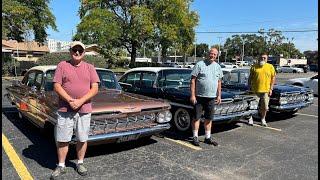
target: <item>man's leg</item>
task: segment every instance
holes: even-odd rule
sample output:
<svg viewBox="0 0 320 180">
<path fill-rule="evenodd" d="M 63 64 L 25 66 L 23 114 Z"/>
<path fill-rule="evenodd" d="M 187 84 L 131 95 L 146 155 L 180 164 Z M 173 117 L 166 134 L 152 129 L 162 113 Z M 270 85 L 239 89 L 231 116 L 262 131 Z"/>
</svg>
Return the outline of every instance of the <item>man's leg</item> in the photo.
<svg viewBox="0 0 320 180">
<path fill-rule="evenodd" d="M 58 160 L 60 165 L 62 164 L 64 165 L 66 157 L 68 152 L 69 142 L 57 142 L 57 148 Z"/>
<path fill-rule="evenodd" d="M 79 142 L 78 140 L 76 147 L 78 161 L 82 161 L 83 162 L 87 148 L 87 142 Z"/>
<path fill-rule="evenodd" d="M 269 100 L 269 98 L 268 93 L 264 93 L 260 99 L 261 99 L 261 109 L 260 113 L 261 117 L 261 122 L 262 126 L 267 126 L 266 120 L 265 120 L 268 108 Z"/>
<path fill-rule="evenodd" d="M 192 122 L 193 139 L 193 143 L 195 146 L 199 146 L 198 133 L 200 124 L 200 120 L 198 119 L 193 119 Z"/>
<path fill-rule="evenodd" d="M 214 118 L 214 113 L 215 99 L 213 98 L 209 98 L 211 99 L 207 99 L 206 102 L 204 110 L 205 110 L 204 116 L 205 116 L 204 124 L 205 130 L 205 138 L 204 142 L 208 144 L 217 146 L 218 145 L 217 142 L 213 141 L 213 139 L 211 137 L 212 122 Z"/>
</svg>

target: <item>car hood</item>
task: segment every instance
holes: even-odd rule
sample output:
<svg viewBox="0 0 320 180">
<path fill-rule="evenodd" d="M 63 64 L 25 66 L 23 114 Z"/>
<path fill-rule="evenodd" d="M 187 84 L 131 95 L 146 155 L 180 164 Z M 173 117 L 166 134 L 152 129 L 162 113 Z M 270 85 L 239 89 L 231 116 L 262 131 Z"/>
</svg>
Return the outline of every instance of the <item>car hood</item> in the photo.
<svg viewBox="0 0 320 180">
<path fill-rule="evenodd" d="M 165 102 L 164 100 L 160 100 L 140 95 L 125 92 L 117 90 L 106 90 L 102 91 L 99 91 L 97 95 L 92 99 L 92 104 L 93 112 L 91 113 L 108 112 L 129 113 L 134 112 L 138 112 L 150 110 L 163 109 L 167 109 L 170 107 L 169 103 Z"/>
</svg>

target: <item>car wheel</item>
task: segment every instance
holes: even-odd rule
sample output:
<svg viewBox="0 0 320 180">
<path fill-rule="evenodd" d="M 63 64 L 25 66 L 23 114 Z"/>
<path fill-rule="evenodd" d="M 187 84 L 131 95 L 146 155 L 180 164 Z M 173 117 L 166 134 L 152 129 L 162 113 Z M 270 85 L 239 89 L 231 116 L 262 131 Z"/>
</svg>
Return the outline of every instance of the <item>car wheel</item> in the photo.
<svg viewBox="0 0 320 180">
<path fill-rule="evenodd" d="M 174 113 L 174 117 L 173 121 L 174 125 L 175 126 L 177 130 L 182 131 L 186 131 L 190 129 L 191 127 L 191 119 L 190 112 L 187 110 L 183 108 L 178 108 Z"/>
<path fill-rule="evenodd" d="M 293 73 L 297 73 L 297 71 L 295 70 L 293 70 Z"/>
</svg>

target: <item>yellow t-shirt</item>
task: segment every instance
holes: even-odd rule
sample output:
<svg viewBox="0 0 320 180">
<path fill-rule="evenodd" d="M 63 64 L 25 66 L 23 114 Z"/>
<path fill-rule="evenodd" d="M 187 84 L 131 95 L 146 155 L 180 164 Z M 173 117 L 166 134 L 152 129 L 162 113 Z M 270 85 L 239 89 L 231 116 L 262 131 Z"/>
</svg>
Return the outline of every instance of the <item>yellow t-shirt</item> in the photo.
<svg viewBox="0 0 320 180">
<path fill-rule="evenodd" d="M 276 75 L 273 65 L 266 63 L 262 66 L 256 64 L 252 66 L 250 70 L 251 82 L 251 90 L 256 93 L 266 93 L 270 91 L 270 86 L 272 78 Z"/>
</svg>

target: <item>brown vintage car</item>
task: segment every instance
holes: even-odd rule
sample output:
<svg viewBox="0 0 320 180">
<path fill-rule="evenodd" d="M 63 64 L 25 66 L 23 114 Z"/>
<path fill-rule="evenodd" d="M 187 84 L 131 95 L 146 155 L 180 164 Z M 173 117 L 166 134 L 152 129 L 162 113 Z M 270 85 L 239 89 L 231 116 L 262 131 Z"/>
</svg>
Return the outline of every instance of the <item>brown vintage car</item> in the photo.
<svg viewBox="0 0 320 180">
<path fill-rule="evenodd" d="M 95 144 L 121 142 L 133 140 L 140 138 L 149 138 L 154 134 L 159 133 L 170 128 L 169 122 L 172 116 L 169 110 L 171 106 L 167 102 L 139 95 L 123 92 L 113 72 L 109 70 L 100 68 L 95 68 L 98 74 L 100 79 L 98 94 L 92 100 L 93 109 L 88 144 Z M 30 69 L 25 75 L 22 81 L 14 81 L 11 86 L 7 87 L 7 96 L 10 100 L 17 108 L 19 112 L 19 116 L 27 119 L 40 128 L 52 128 L 56 123 L 56 114 L 58 107 L 58 96 L 53 90 L 53 77 L 56 66 L 37 66 Z M 72 140 L 74 143 L 74 136 Z"/>
</svg>

